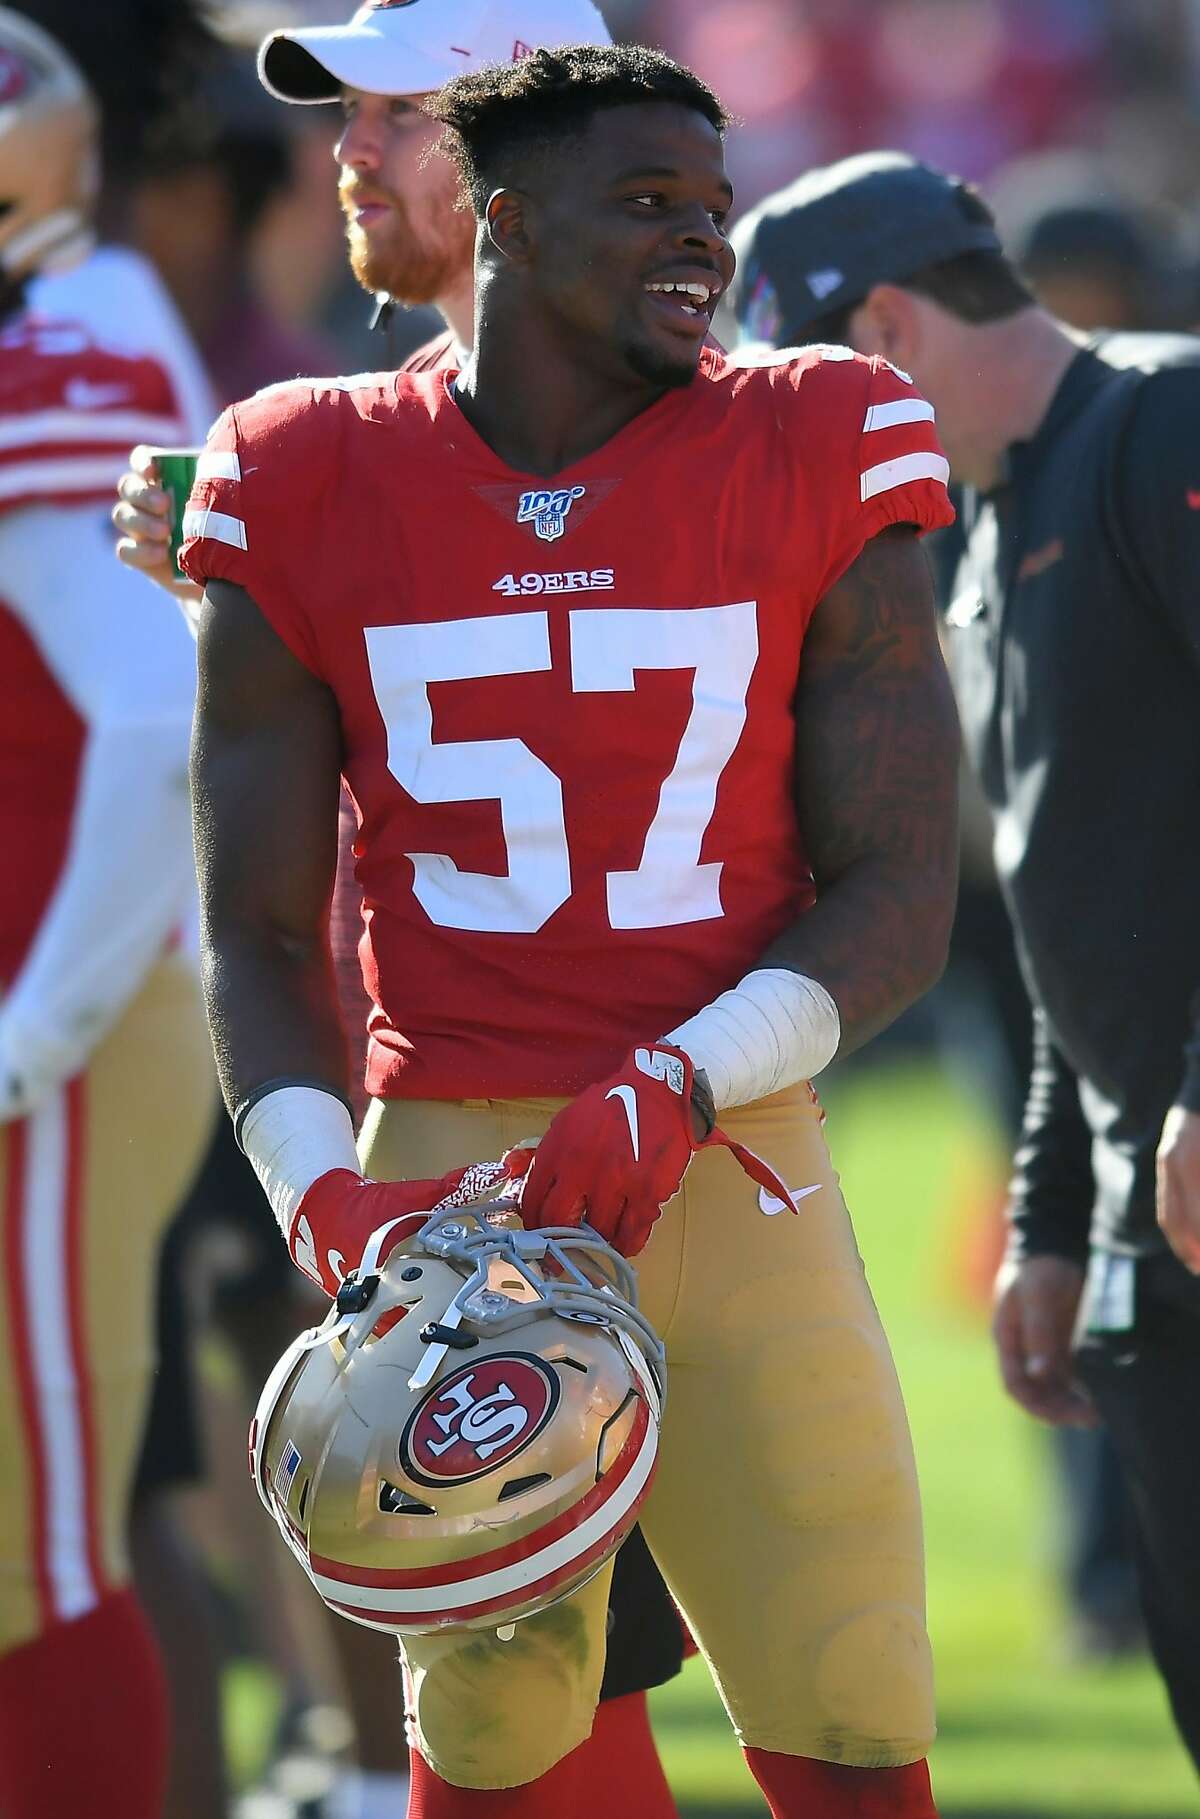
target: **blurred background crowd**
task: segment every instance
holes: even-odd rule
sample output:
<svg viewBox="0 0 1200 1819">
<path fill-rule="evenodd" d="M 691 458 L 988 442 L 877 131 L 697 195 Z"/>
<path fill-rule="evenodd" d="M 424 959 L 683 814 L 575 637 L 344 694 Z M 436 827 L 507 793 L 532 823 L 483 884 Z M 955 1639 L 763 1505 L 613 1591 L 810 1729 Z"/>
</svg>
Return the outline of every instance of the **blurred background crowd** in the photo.
<svg viewBox="0 0 1200 1819">
<path fill-rule="evenodd" d="M 897 146 L 985 186 L 1010 244 L 1054 306 L 1087 326 L 1180 326 L 1200 317 L 1200 8 L 1190 0 L 703 0 L 609 0 L 605 13 L 618 36 L 664 46 L 707 78 L 741 122 L 729 148 L 739 206 L 749 206 L 808 166 L 872 147 Z M 328 109 L 281 109 L 255 82 L 249 50 L 267 29 L 326 21 L 339 10 L 322 0 L 220 0 L 215 16 L 231 43 L 228 67 L 213 75 L 197 116 L 178 120 L 136 199 L 128 232 L 159 262 L 226 395 L 234 395 L 285 352 L 278 337 L 296 336 L 294 352 L 357 371 L 380 363 L 360 296 L 345 268 L 341 223 L 326 165 L 333 131 Z M 398 356 L 431 333 L 430 319 L 414 312 L 393 330 Z M 231 268 L 243 275 L 240 294 L 228 284 Z M 247 291 L 260 307 L 247 324 Z"/>
<path fill-rule="evenodd" d="M 1012 253 L 1046 304 L 1077 327 L 1187 328 L 1200 322 L 1200 0 L 601 0 L 614 34 L 662 46 L 706 77 L 739 120 L 728 151 L 741 209 L 814 164 L 873 147 L 897 146 L 982 185 Z M 930 1504 L 945 1507 L 940 1458 L 971 1453 L 969 1436 L 945 1431 L 964 1411 L 933 1394 L 936 1376 L 988 1387 L 980 1453 L 996 1476 L 1027 1473 L 1013 1507 L 977 1511 L 976 1543 L 995 1522 L 998 1547 L 1054 1559 L 1059 1593 L 1039 1634 L 1012 1633 L 1009 1613 L 977 1648 L 1004 1647 L 1033 1674 L 1062 1657 L 1121 1663 L 1138 1651 L 1139 1627 L 1118 1502 L 1103 1451 L 1070 1438 L 1031 1468 L 984 1363 L 985 1292 L 999 1248 L 1005 1160 L 1023 1092 L 1029 1029 L 1005 918 L 990 880 L 983 812 L 967 804 L 962 911 L 951 970 L 936 994 L 830 1087 L 835 1157 L 851 1178 L 851 1205 L 865 1205 L 864 1249 L 889 1317 L 911 1397 Z M 158 270 L 194 339 L 220 404 L 295 373 L 362 371 L 396 363 L 441 326 L 429 311 L 398 311 L 382 331 L 348 269 L 330 158 L 340 116 L 335 108 L 282 108 L 256 81 L 253 48 L 274 27 L 335 22 L 351 11 L 345 0 L 216 0 L 210 10 L 223 47 L 205 62 L 197 92 L 171 111 L 137 161 L 122 158 L 122 117 L 110 117 L 107 238 L 136 247 Z M 179 1535 L 149 1534 L 139 1562 L 151 1604 L 171 1605 L 190 1583 L 175 1545 L 200 1558 L 222 1657 L 251 1666 L 227 1679 L 226 1746 L 233 1781 L 259 1781 L 240 1808 L 247 1819 L 321 1812 L 323 1759 L 336 1756 L 349 1737 L 327 1639 L 244 1480 L 242 1427 L 255 1388 L 287 1334 L 288 1312 L 265 1312 L 234 1229 L 190 1242 L 183 1276 L 200 1350 L 210 1483 L 188 1489 Z M 972 1555 L 968 1517 L 931 1516 L 935 1642 L 943 1625 L 943 1683 L 953 1680 L 961 1588 L 985 1583 L 995 1559 Z M 1023 1804 L 1016 1789 L 945 1807 L 949 1815 L 1133 1812 L 1154 1819 L 1196 1809 L 1150 1793 L 1145 1764 L 1131 1774 L 1130 1804 L 1105 1804 L 1097 1779 L 1065 1785 L 1061 1805 Z M 750 1795 L 696 1757 L 696 1721 L 685 1717 L 676 1753 L 687 1813 L 716 1816 L 749 1808 Z M 1116 1709 L 1146 1714 L 1150 1751 L 1171 1758 L 1175 1792 L 1186 1783 L 1149 1679 L 1118 1681 L 1084 1726 L 1081 1759 Z M 174 1819 L 212 1810 L 224 1797 L 200 1776 L 174 1789 Z M 921 1257 L 930 1306 L 905 1311 L 907 1254 Z M 924 1123 L 933 1151 L 903 1180 L 904 1146 Z M 919 1324 L 934 1310 L 950 1335 L 935 1360 Z M 274 1735 L 286 1767 L 272 1769 L 263 1739 Z M 975 1133 L 967 1149 L 943 1136 L 952 1127 Z M 905 1086 L 879 1088 L 886 1069 L 901 1069 Z M 1004 1739 L 981 1735 L 974 1744 L 987 1757 Z M 878 1146 L 900 1157 L 889 1182 Z M 1009 1590 L 1050 1586 L 1016 1574 Z M 962 1091 L 977 1107 L 964 1123 Z"/>
</svg>

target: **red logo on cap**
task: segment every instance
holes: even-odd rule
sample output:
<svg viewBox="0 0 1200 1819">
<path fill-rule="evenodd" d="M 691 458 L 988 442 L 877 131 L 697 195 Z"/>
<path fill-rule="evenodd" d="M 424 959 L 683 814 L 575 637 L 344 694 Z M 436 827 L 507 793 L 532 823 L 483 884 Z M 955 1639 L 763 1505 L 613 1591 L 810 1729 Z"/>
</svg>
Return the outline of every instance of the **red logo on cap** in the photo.
<svg viewBox="0 0 1200 1819">
<path fill-rule="evenodd" d="M 29 86 L 30 72 L 26 63 L 14 53 L 0 48 L 0 106 L 16 100 L 25 93 Z"/>
<path fill-rule="evenodd" d="M 400 1461 L 408 1474 L 422 1484 L 466 1483 L 485 1475 L 522 1453 L 545 1427 L 557 1404 L 560 1391 L 556 1375 L 539 1359 L 531 1354 L 499 1354 L 460 1369 L 437 1385 L 410 1416 L 400 1440 Z"/>
</svg>

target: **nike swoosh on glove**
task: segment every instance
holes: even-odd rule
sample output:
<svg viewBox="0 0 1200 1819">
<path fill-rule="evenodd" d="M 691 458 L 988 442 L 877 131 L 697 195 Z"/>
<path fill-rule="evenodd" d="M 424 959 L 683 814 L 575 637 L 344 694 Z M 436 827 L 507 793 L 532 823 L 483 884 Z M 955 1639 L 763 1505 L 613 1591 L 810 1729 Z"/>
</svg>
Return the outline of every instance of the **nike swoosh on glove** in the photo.
<svg viewBox="0 0 1200 1819">
<path fill-rule="evenodd" d="M 395 1245 L 414 1235 L 439 1204 L 455 1195 L 469 1171 L 465 1166 L 436 1179 L 375 1183 L 347 1169 L 334 1169 L 318 1177 L 301 1196 L 291 1223 L 288 1245 L 292 1260 L 303 1273 L 332 1298 L 336 1296 L 344 1276 L 359 1264 L 369 1238 L 380 1228 L 399 1220 L 393 1240 L 379 1259 L 380 1264 Z"/>
<path fill-rule="evenodd" d="M 632 1050 L 618 1073 L 586 1090 L 557 1114 L 533 1154 L 521 1189 L 521 1219 L 528 1230 L 587 1222 L 626 1257 L 636 1257 L 644 1247 L 664 1205 L 678 1192 L 693 1155 L 707 1147 L 728 1147 L 749 1175 L 795 1209 L 790 1193 L 766 1163 L 718 1129 L 698 1141 L 693 1134 L 691 1115 L 693 1065 L 684 1051 L 662 1042 Z M 507 1160 L 516 1173 L 518 1160 L 512 1151 Z"/>
</svg>

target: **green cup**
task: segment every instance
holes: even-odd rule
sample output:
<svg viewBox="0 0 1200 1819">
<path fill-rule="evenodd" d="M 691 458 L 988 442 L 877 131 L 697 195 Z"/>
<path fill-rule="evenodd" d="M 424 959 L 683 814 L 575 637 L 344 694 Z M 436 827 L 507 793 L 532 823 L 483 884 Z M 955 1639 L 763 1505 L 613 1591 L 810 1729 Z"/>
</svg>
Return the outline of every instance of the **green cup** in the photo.
<svg viewBox="0 0 1200 1819">
<path fill-rule="evenodd" d="M 186 507 L 195 480 L 197 465 L 203 450 L 199 448 L 151 448 L 146 451 L 153 457 L 157 467 L 159 484 L 168 496 L 171 534 L 169 549 L 172 562 L 178 579 L 186 579 L 179 567 L 179 554 L 184 538 L 183 526 Z"/>
</svg>

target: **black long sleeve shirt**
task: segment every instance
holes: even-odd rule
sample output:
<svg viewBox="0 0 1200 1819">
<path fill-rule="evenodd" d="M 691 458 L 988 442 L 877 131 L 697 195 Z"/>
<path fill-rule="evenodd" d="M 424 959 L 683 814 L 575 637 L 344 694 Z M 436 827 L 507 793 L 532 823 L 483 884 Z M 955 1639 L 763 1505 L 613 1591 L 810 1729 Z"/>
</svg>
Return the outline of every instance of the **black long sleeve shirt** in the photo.
<svg viewBox="0 0 1200 1819">
<path fill-rule="evenodd" d="M 1122 334 L 1096 340 L 1072 362 L 1034 439 L 1011 448 L 1006 482 L 986 497 L 966 501 L 967 543 L 947 613 L 949 654 L 968 748 L 996 818 L 995 854 L 1036 1016 L 1036 1056 L 1014 1181 L 1013 1222 L 1020 1250 L 1081 1257 L 1091 1242 L 1125 1254 L 1155 1254 L 1164 1248 L 1155 1220 L 1155 1150 L 1171 1103 L 1200 1112 L 1200 338 Z"/>
</svg>

